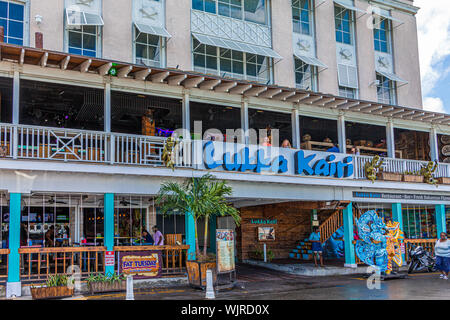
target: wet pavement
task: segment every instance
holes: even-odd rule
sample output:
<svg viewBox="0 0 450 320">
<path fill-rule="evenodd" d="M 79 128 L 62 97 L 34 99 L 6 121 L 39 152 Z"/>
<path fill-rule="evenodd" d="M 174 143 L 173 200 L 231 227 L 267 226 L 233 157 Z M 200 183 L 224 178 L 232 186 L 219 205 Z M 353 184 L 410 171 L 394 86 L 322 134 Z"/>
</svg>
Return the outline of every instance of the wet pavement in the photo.
<svg viewBox="0 0 450 320">
<path fill-rule="evenodd" d="M 268 269 L 244 265 L 239 265 L 238 270 L 238 276 L 239 288 L 216 293 L 216 299 L 221 300 L 313 300 L 317 299 L 336 300 L 379 300 L 440 299 L 450 300 L 450 280 L 441 280 L 438 273 L 426 274 L 414 274 L 405 279 L 396 279 L 380 281 L 380 289 L 369 289 L 367 285 L 367 279 L 361 276 L 350 275 L 346 276 L 313 277 L 292 275 Z M 179 287 L 143 290 L 134 292 L 135 300 L 200 300 L 205 298 L 205 292 L 184 286 Z M 125 293 L 92 296 L 83 296 L 71 298 L 75 300 L 125 300 Z"/>
</svg>

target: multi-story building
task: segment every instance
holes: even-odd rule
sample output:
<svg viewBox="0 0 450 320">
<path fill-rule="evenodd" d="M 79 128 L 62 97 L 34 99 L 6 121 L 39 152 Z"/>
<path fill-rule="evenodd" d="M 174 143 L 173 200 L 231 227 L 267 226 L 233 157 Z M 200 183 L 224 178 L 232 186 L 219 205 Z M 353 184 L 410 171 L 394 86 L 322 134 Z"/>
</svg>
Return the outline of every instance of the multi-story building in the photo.
<svg viewBox="0 0 450 320">
<path fill-rule="evenodd" d="M 237 258 L 247 260 L 263 243 L 256 234 L 262 220 L 275 230 L 276 238 L 267 243 L 277 258 L 306 258 L 292 251 L 314 225 L 320 226 L 324 243 L 341 229 L 345 242 L 339 243 L 346 266 L 356 266 L 353 239 L 353 216 L 367 209 L 376 209 L 379 214 L 401 223 L 407 242 L 431 245 L 439 232 L 446 230 L 446 213 L 450 202 L 448 180 L 450 176 L 450 116 L 422 110 L 416 18 L 417 9 L 411 0 L 47 0 L 0 1 L 0 24 L 3 28 L 0 69 L 1 121 L 0 199 L 2 234 L 2 276 L 7 282 L 8 296 L 21 294 L 21 282 L 41 279 L 49 273 L 66 273 L 69 265 L 78 265 L 84 277 L 90 273 L 115 271 L 114 266 L 105 262 L 105 252 L 139 250 L 144 247 L 130 247 L 144 230 L 158 224 L 170 246 L 161 247 L 164 275 L 184 272 L 184 251 L 193 252 L 193 217 L 180 211 L 163 217 L 153 201 L 162 181 L 214 173 L 218 179 L 227 179 L 235 192 L 229 202 L 240 209 L 243 221 L 237 231 Z M 185 133 L 175 152 L 176 170 L 166 168 L 161 157 L 165 139 L 178 129 Z M 383 157 L 384 174 L 373 182 L 366 178 L 365 165 L 376 155 Z M 418 172 L 431 161 L 439 162 L 433 174 L 439 185 L 426 183 Z M 254 143 L 248 129 L 267 129 L 271 132 L 263 147 Z M 234 226 L 226 217 L 211 220 L 210 229 Z M 223 159 L 224 145 L 243 155 Z M 226 129 L 243 129 L 236 141 Z M 293 148 L 276 147 L 287 139 Z M 212 236 L 210 250 L 216 245 Z"/>
</svg>

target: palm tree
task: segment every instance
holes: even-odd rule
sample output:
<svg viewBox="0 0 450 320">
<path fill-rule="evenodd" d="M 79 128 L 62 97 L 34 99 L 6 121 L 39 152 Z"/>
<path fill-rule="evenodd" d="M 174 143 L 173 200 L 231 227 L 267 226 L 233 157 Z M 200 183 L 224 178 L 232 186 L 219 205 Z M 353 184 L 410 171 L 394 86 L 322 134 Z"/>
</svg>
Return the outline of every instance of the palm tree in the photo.
<svg viewBox="0 0 450 320">
<path fill-rule="evenodd" d="M 238 226 L 241 220 L 238 210 L 230 205 L 224 197 L 232 195 L 232 188 L 228 186 L 226 181 L 218 181 L 212 174 L 207 174 L 199 178 L 192 178 L 186 179 L 183 183 L 171 182 L 166 182 L 162 184 L 156 198 L 156 202 L 164 215 L 171 211 L 178 210 L 191 213 L 194 219 L 196 253 L 201 256 L 199 260 L 206 259 L 207 253 L 207 246 L 208 224 L 210 217 L 215 216 L 231 215 Z M 203 254 L 200 255 L 197 230 L 197 221 L 203 217 L 205 225 Z"/>
</svg>

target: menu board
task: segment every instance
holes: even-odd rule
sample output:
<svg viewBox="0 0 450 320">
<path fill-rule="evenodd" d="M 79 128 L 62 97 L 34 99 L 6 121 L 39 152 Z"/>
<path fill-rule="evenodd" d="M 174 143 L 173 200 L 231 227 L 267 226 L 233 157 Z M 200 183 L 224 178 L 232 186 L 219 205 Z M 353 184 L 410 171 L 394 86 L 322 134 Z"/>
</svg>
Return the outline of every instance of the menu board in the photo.
<svg viewBox="0 0 450 320">
<path fill-rule="evenodd" d="M 217 268 L 219 273 L 231 272 L 235 270 L 235 257 L 234 250 L 235 244 L 234 231 L 230 229 L 217 229 L 216 232 L 217 264 Z"/>
</svg>

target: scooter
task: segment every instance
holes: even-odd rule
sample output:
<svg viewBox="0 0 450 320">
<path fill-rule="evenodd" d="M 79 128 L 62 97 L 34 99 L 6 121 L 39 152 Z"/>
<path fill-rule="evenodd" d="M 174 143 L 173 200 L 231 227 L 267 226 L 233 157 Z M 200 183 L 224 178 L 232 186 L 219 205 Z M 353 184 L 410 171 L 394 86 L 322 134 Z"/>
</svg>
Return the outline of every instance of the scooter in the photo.
<svg viewBox="0 0 450 320">
<path fill-rule="evenodd" d="M 410 250 L 409 255 L 411 260 L 409 266 L 408 270 L 408 274 L 415 272 L 422 272 L 426 271 L 428 272 L 432 272 L 436 271 L 435 265 L 436 261 L 435 257 L 433 257 L 431 253 L 426 250 L 421 246 L 418 246 Z"/>
</svg>

